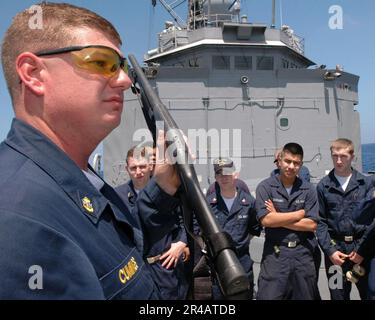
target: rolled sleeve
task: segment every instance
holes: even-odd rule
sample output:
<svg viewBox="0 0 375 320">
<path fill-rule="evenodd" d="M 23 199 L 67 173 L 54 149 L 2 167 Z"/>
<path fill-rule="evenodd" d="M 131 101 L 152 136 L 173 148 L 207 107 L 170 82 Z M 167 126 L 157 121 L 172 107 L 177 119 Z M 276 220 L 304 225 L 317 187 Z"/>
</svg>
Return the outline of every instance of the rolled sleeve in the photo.
<svg viewBox="0 0 375 320">
<path fill-rule="evenodd" d="M 174 209 L 176 208 L 179 203 L 178 198 L 170 195 L 163 191 L 160 187 L 156 182 L 155 179 L 151 179 L 150 181 L 144 189 L 143 194 L 147 196 L 143 200 L 148 208 L 155 208 L 156 211 L 173 214 Z"/>
<path fill-rule="evenodd" d="M 261 183 L 256 189 L 256 214 L 257 218 L 259 221 L 265 216 L 269 213 L 265 205 L 265 201 L 271 198 L 264 183 Z"/>
<path fill-rule="evenodd" d="M 166 193 L 159 187 L 154 179 L 151 179 L 145 188 L 139 194 L 134 209 L 140 218 L 143 229 L 147 248 L 147 244 L 151 244 L 158 241 L 175 227 L 176 220 L 174 216 L 179 212 L 175 209 L 179 203 L 179 199 Z"/>
<path fill-rule="evenodd" d="M 306 199 L 305 202 L 305 217 L 317 222 L 319 221 L 319 205 L 317 196 L 317 192 L 312 185 L 310 189 L 307 193 Z"/>
</svg>

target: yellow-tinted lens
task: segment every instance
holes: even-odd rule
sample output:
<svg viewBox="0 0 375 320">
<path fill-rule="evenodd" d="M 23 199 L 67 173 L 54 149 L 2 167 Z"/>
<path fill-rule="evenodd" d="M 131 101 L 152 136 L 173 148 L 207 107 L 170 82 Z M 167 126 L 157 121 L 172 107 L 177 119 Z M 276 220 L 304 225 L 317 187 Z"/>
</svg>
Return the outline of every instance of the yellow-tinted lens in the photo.
<svg viewBox="0 0 375 320">
<path fill-rule="evenodd" d="M 116 51 L 110 48 L 94 47 L 88 47 L 90 48 L 85 48 L 79 51 L 71 51 L 76 66 L 87 71 L 105 76 L 106 77 L 113 77 L 118 71 L 120 67 L 127 73 L 127 64 L 125 59 L 122 59 Z"/>
</svg>

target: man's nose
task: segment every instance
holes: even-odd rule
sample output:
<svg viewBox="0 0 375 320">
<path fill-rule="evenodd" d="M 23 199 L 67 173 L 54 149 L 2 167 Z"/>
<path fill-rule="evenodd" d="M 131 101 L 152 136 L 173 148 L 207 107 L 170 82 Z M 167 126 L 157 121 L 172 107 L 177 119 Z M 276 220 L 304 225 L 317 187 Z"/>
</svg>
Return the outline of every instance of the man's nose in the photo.
<svg viewBox="0 0 375 320">
<path fill-rule="evenodd" d="M 112 87 L 122 87 L 122 91 L 123 89 L 124 91 L 130 88 L 132 83 L 131 79 L 130 78 L 126 72 L 121 69 L 120 69 L 118 73 L 114 76 L 112 77 L 110 82 L 111 82 Z"/>
<path fill-rule="evenodd" d="M 142 172 L 141 168 L 139 167 L 136 168 L 136 173 L 139 174 Z"/>
</svg>

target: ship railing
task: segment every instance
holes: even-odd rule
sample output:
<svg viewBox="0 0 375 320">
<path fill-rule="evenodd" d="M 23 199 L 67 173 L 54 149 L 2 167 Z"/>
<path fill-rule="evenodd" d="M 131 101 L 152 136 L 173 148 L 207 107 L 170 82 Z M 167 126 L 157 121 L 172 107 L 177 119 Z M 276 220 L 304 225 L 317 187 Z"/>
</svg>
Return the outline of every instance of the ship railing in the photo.
<svg viewBox="0 0 375 320">
<path fill-rule="evenodd" d="M 197 29 L 204 27 L 220 27 L 223 23 L 228 22 L 239 22 L 239 17 L 238 15 L 230 14 L 212 14 L 208 15 L 203 13 L 203 14 L 196 15 L 191 18 L 190 24 L 190 28 L 194 30 Z"/>
<path fill-rule="evenodd" d="M 293 30 L 289 30 L 285 31 L 281 30 L 280 33 L 280 41 L 284 43 L 289 47 L 299 53 L 303 55 L 304 55 L 305 47 L 305 40 L 304 38 L 294 34 Z"/>
<path fill-rule="evenodd" d="M 160 52 L 163 52 L 177 47 L 188 43 L 188 37 L 186 33 L 186 29 L 183 29 L 175 27 L 171 27 L 158 34 L 159 44 L 159 48 Z"/>
<path fill-rule="evenodd" d="M 208 19 L 207 20 L 207 26 L 212 27 L 217 27 L 221 26 L 224 22 L 238 22 L 238 15 L 228 14 L 212 14 L 206 17 L 210 18 Z"/>
</svg>

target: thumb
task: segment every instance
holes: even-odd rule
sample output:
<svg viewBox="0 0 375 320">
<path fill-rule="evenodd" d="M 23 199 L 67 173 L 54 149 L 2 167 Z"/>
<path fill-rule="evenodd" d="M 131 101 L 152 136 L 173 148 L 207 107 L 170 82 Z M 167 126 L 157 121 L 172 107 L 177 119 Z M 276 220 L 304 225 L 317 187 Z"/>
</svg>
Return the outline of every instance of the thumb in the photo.
<svg viewBox="0 0 375 320">
<path fill-rule="evenodd" d="M 348 257 L 348 255 L 343 253 L 340 253 L 340 258 L 344 259 Z"/>
</svg>

